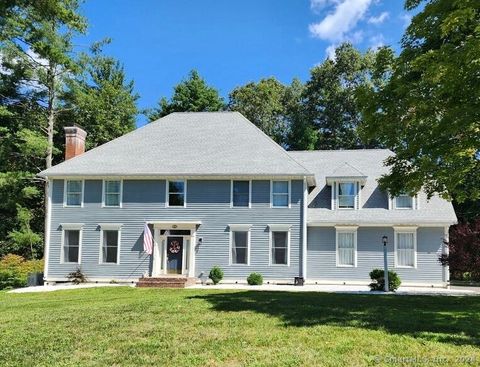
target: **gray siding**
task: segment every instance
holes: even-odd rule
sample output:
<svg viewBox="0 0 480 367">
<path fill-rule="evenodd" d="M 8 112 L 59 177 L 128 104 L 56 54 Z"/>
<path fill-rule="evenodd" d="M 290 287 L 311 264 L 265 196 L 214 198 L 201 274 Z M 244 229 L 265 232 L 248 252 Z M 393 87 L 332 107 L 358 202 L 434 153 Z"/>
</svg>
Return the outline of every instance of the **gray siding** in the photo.
<svg viewBox="0 0 480 367">
<path fill-rule="evenodd" d="M 102 180 L 85 180 L 84 208 L 63 208 L 64 180 L 53 180 L 50 247 L 48 278 L 63 278 L 79 265 L 60 263 L 62 223 L 83 223 L 83 233 L 81 264 L 81 269 L 89 278 L 118 278 L 134 280 L 151 269 L 151 259 L 143 253 L 143 228 L 145 221 L 201 221 L 202 225 L 198 228 L 197 236 L 203 238 L 203 242 L 196 250 L 195 275 L 207 274 L 213 265 L 218 265 L 223 268 L 227 279 L 244 279 L 251 272 L 261 272 L 266 279 L 292 279 L 300 274 L 303 182 L 299 180 L 291 181 L 291 208 L 270 208 L 270 182 L 265 180 L 252 181 L 252 208 L 230 208 L 230 180 L 187 180 L 187 208 L 165 208 L 165 180 L 123 180 L 123 208 L 101 208 Z M 291 224 L 290 266 L 269 266 L 269 241 L 268 224 Z M 228 224 L 251 224 L 251 241 L 250 266 L 242 265 L 229 266 L 229 231 Z M 100 238 L 99 223 L 121 223 L 120 265 L 99 264 Z"/>
<path fill-rule="evenodd" d="M 399 268 L 394 268 L 394 228 L 376 227 L 359 227 L 357 234 L 357 267 L 336 267 L 336 231 L 334 227 L 309 227 L 307 237 L 308 241 L 307 248 L 307 275 L 310 280 L 329 281 L 359 281 L 370 282 L 369 273 L 373 268 L 383 268 L 383 247 L 380 239 L 386 234 L 389 238 L 388 252 L 389 268 L 398 273 L 402 281 L 408 283 L 427 283 L 435 284 L 442 283 L 442 267 L 437 259 L 441 252 L 443 236 L 443 228 L 434 227 L 428 228 L 418 228 L 417 233 L 417 268 L 413 269 Z"/>
</svg>

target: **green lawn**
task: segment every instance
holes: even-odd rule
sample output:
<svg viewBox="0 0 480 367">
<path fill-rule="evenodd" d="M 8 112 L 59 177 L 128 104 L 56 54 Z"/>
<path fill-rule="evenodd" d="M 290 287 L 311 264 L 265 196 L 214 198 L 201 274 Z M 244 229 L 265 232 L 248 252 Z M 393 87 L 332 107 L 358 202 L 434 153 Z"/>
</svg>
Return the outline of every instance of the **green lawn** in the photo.
<svg viewBox="0 0 480 367">
<path fill-rule="evenodd" d="M 60 291 L 32 294 L 14 294 L 0 293 L 0 366 L 200 366 L 313 366 L 317 365 L 334 366 L 391 365 L 411 365 L 409 358 L 427 358 L 431 365 L 469 365 L 469 358 L 475 359 L 470 365 L 480 365 L 480 297 L 342 295 L 338 294 L 241 291 L 136 289 L 124 287 Z M 401 363 L 394 358 L 403 358 Z"/>
</svg>

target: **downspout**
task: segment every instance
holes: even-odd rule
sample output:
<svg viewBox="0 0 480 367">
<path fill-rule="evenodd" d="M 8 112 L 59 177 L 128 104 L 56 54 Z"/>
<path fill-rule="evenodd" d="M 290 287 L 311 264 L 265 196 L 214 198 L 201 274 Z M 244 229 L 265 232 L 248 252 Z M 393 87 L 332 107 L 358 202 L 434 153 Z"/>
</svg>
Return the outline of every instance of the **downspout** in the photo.
<svg viewBox="0 0 480 367">
<path fill-rule="evenodd" d="M 308 197 L 308 190 L 307 179 L 308 178 L 304 177 L 303 184 L 303 197 L 302 220 L 302 275 L 303 279 L 304 277 L 304 282 L 306 282 L 307 274 L 307 219 Z"/>
</svg>

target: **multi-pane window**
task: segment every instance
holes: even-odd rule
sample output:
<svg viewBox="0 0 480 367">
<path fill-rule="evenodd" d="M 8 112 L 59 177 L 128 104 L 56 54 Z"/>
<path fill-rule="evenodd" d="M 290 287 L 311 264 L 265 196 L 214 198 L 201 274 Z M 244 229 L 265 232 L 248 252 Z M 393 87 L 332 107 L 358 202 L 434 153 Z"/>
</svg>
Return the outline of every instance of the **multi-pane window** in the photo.
<svg viewBox="0 0 480 367">
<path fill-rule="evenodd" d="M 101 260 L 102 258 L 102 263 L 118 263 L 119 247 L 119 230 L 103 230 L 102 249 Z"/>
<path fill-rule="evenodd" d="M 168 206 L 173 207 L 177 206 L 179 207 L 183 207 L 185 203 L 185 181 L 181 180 L 177 181 L 168 181 Z"/>
<path fill-rule="evenodd" d="M 396 265 L 400 267 L 415 267 L 415 232 L 396 232 Z"/>
<path fill-rule="evenodd" d="M 231 234 L 232 238 L 231 249 L 231 254 L 232 264 L 248 264 L 248 231 L 234 230 Z"/>
<path fill-rule="evenodd" d="M 62 259 L 64 263 L 79 263 L 80 243 L 80 230 L 64 230 L 63 249 L 63 259 Z"/>
<path fill-rule="evenodd" d="M 353 182 L 342 182 L 338 184 L 338 207 L 342 209 L 355 209 L 356 188 L 356 184 Z"/>
<path fill-rule="evenodd" d="M 407 194 L 401 194 L 395 198 L 395 208 L 400 209 L 413 209 L 413 197 Z"/>
<path fill-rule="evenodd" d="M 121 204 L 121 186 L 122 184 L 120 180 L 105 180 L 104 183 L 104 205 L 111 207 L 119 207 Z"/>
<path fill-rule="evenodd" d="M 250 199 L 250 181 L 232 181 L 232 207 L 248 207 Z"/>
<path fill-rule="evenodd" d="M 337 231 L 337 262 L 338 266 L 355 266 L 356 238 L 356 232 L 352 231 Z"/>
<path fill-rule="evenodd" d="M 289 205 L 289 182 L 287 181 L 272 181 L 272 206 L 275 207 L 288 207 Z"/>
<path fill-rule="evenodd" d="M 275 265 L 288 265 L 288 231 L 272 231 L 271 263 Z"/>
<path fill-rule="evenodd" d="M 83 189 L 83 182 L 80 180 L 67 180 L 66 183 L 66 187 L 65 204 L 68 206 L 80 206 L 82 205 Z"/>
</svg>

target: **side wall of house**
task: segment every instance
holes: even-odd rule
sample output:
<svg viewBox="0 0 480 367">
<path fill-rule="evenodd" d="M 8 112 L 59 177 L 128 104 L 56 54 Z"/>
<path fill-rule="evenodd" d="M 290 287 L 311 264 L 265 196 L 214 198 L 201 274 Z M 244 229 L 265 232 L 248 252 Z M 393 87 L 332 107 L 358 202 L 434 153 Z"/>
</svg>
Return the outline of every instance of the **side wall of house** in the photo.
<svg viewBox="0 0 480 367">
<path fill-rule="evenodd" d="M 388 250 L 388 263 L 390 269 L 398 273 L 403 283 L 433 284 L 437 285 L 443 282 L 442 266 L 437 260 L 441 253 L 444 234 L 444 229 L 439 227 L 421 227 L 417 229 L 417 268 L 394 268 L 394 228 L 380 227 L 359 227 L 357 233 L 357 267 L 336 267 L 336 229 L 332 227 L 309 227 L 307 237 L 308 241 L 307 248 L 307 272 L 309 281 L 333 282 L 370 282 L 369 273 L 373 268 L 383 268 L 383 253 L 382 236 L 387 235 L 389 239 Z"/>
<path fill-rule="evenodd" d="M 102 208 L 102 180 L 86 180 L 84 187 L 84 207 L 64 207 L 64 180 L 52 180 L 51 223 L 47 279 L 62 279 L 79 266 L 90 280 L 101 279 L 120 279 L 133 281 L 147 272 L 151 271 L 152 259 L 143 252 L 143 228 L 146 221 L 202 221 L 197 231 L 197 238 L 202 236 L 203 242 L 196 247 L 195 276 L 206 276 L 213 265 L 220 265 L 224 270 L 226 279 L 238 279 L 243 280 L 252 272 L 261 272 L 266 279 L 292 279 L 300 274 L 303 183 L 300 179 L 291 182 L 291 208 L 270 208 L 270 180 L 252 180 L 251 208 L 230 208 L 231 184 L 229 180 L 187 180 L 187 206 L 183 208 L 169 208 L 165 207 L 166 185 L 165 180 L 123 180 L 123 199 L 121 208 Z M 290 266 L 269 265 L 269 224 L 291 224 L 290 245 Z M 229 265 L 229 224 L 251 224 L 250 265 Z M 99 264 L 100 248 L 100 223 L 110 223 L 121 224 L 120 264 Z M 81 264 L 61 264 L 62 224 L 81 223 L 82 229 Z"/>
</svg>

